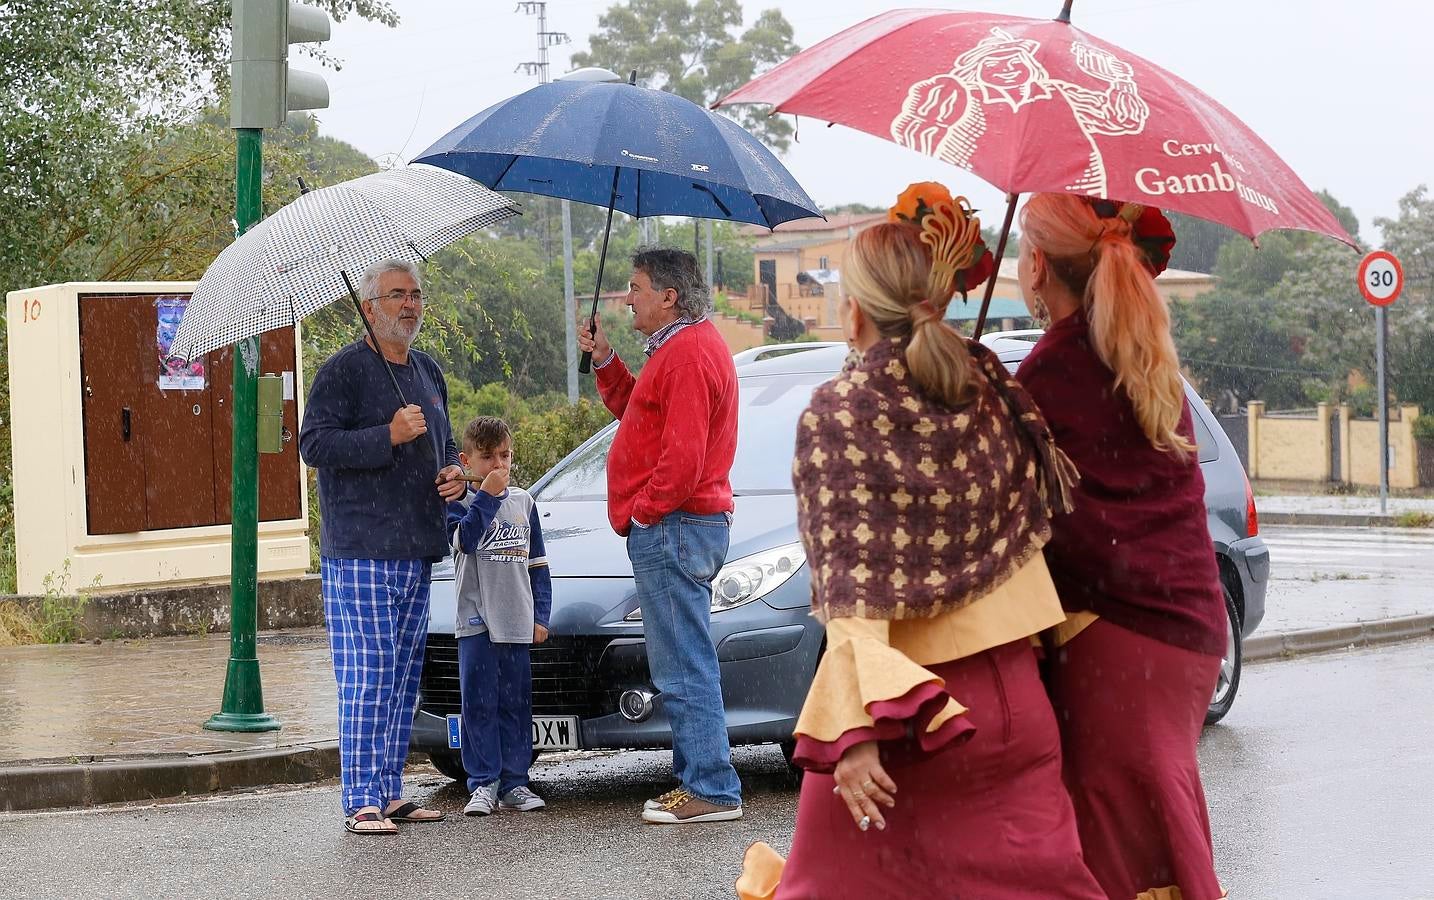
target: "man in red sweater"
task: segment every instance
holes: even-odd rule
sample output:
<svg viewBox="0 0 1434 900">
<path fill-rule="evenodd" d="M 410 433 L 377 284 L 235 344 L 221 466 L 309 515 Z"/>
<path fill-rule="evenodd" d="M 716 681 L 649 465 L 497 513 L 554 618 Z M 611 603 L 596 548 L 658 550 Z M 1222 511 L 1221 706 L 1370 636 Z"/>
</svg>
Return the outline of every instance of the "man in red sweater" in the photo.
<svg viewBox="0 0 1434 900">
<path fill-rule="evenodd" d="M 579 349 L 592 354 L 598 389 L 607 408 L 621 421 L 607 461 L 609 518 L 616 533 L 626 536 L 642 615 L 649 671 L 672 729 L 674 770 L 680 786 L 646 803 L 641 818 L 654 823 L 696 823 L 741 819 L 741 784 L 731 762 L 717 656 L 709 632 L 712 582 L 726 558 L 733 505 L 729 476 L 736 449 L 738 391 L 733 357 L 708 316 L 711 298 L 692 254 L 670 249 L 642 249 L 635 254 L 626 304 L 632 309 L 635 329 L 648 337 L 644 350 L 649 359 L 638 378 L 632 375 L 594 322 L 579 324 Z"/>
</svg>

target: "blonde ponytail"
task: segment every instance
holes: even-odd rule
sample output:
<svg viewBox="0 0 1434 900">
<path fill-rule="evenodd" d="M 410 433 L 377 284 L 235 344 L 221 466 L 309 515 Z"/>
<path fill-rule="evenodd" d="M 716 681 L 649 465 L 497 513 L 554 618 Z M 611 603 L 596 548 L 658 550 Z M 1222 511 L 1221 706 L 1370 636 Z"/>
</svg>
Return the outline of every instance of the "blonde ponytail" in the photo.
<svg viewBox="0 0 1434 900">
<path fill-rule="evenodd" d="M 1170 332 L 1170 317 L 1166 303 L 1155 288 L 1141 258 L 1141 252 L 1128 237 L 1097 241 L 1097 261 L 1084 294 L 1092 341 L 1098 357 L 1116 374 L 1116 386 L 1126 390 L 1141 428 L 1157 450 L 1187 453 L 1195 448 L 1178 430 L 1186 401 L 1179 371 L 1178 355 Z"/>
<path fill-rule="evenodd" d="M 1133 243 L 1130 223 L 1120 217 L 1100 219 L 1089 202 L 1069 194 L 1034 194 L 1022 212 L 1022 235 L 1047 255 L 1052 274 L 1081 296 L 1088 316 L 1092 343 L 1098 357 L 1115 375 L 1116 387 L 1123 389 L 1133 406 L 1139 426 L 1156 449 L 1184 456 L 1196 447 L 1178 431 L 1185 403 L 1177 353 L 1170 331 L 1169 311 L 1144 263 L 1141 250 Z"/>
<path fill-rule="evenodd" d="M 932 314 L 918 314 L 913 317 L 912 336 L 905 353 L 906 366 L 928 396 L 938 398 L 947 405 L 953 407 L 961 406 L 973 399 L 976 391 L 969 381 L 969 355 L 964 338 L 946 322 L 941 313 L 932 306 Z"/>
<path fill-rule="evenodd" d="M 943 280 L 933 276 L 930 258 L 916 228 L 902 223 L 881 223 L 863 230 L 852 238 L 843 271 L 844 288 L 884 338 L 910 337 L 905 353 L 906 366 L 926 394 L 954 408 L 972 401 L 979 390 L 971 382 L 971 359 L 964 338 L 944 321 L 944 310 L 951 297 L 951 288 L 944 288 L 944 295 L 932 296 L 933 285 Z"/>
</svg>

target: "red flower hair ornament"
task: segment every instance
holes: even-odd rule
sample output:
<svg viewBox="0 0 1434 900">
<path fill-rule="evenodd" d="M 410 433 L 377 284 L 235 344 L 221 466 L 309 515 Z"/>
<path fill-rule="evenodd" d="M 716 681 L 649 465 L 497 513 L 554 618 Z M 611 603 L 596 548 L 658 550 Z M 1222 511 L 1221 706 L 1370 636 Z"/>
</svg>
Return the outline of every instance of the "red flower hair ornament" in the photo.
<svg viewBox="0 0 1434 900">
<path fill-rule="evenodd" d="M 1103 219 L 1122 218 L 1130 224 L 1132 241 L 1142 252 L 1146 267 L 1152 277 L 1156 277 L 1167 268 L 1176 239 L 1171 223 L 1158 208 L 1134 203 L 1120 203 L 1109 199 L 1089 198 L 1089 202 L 1098 218 Z"/>
</svg>

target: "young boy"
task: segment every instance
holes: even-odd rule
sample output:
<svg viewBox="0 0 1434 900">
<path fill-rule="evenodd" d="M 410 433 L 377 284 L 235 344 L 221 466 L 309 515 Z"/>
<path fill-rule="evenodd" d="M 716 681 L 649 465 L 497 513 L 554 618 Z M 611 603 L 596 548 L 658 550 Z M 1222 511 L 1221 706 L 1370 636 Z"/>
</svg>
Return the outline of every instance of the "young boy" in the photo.
<svg viewBox="0 0 1434 900">
<path fill-rule="evenodd" d="M 551 585 L 536 506 L 528 492 L 509 484 L 512 455 L 511 431 L 501 419 L 481 415 L 465 428 L 460 460 L 470 474 L 482 479 L 479 489 L 448 505 L 448 520 L 455 556 L 462 729 L 461 752 L 471 797 L 463 811 L 468 816 L 487 816 L 497 809 L 526 811 L 542 809 L 546 802 L 529 788 L 528 771 L 532 756 L 530 644 L 544 642 L 551 608 Z"/>
</svg>

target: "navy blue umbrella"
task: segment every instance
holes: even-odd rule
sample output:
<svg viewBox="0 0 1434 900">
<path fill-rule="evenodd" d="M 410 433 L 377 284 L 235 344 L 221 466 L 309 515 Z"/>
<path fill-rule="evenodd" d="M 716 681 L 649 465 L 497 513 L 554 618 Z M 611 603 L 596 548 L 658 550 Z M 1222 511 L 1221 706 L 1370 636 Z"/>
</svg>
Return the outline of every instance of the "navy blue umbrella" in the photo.
<svg viewBox="0 0 1434 900">
<path fill-rule="evenodd" d="M 494 190 L 531 193 L 607 207 L 608 215 L 592 311 L 595 320 L 613 211 L 618 209 L 635 217 L 676 215 L 744 222 L 772 227 L 789 220 L 822 216 L 818 207 L 770 151 L 736 123 L 676 95 L 628 84 L 557 81 L 539 86 L 478 113 L 417 156 L 414 161 L 458 171 Z M 584 353 L 579 371 L 590 372 L 590 356 Z"/>
</svg>

